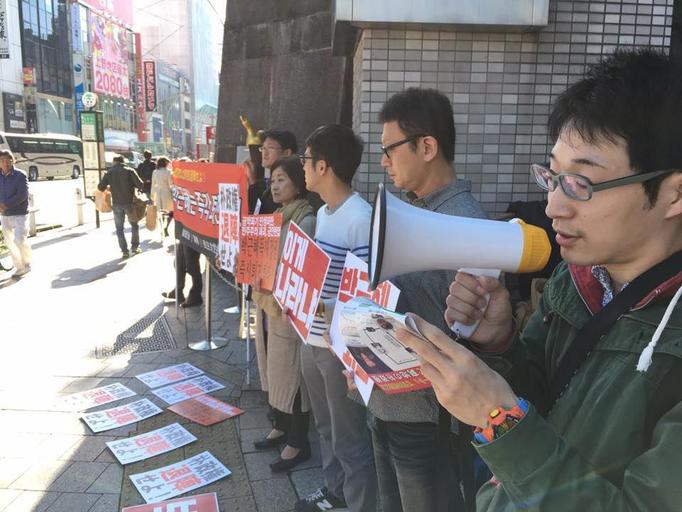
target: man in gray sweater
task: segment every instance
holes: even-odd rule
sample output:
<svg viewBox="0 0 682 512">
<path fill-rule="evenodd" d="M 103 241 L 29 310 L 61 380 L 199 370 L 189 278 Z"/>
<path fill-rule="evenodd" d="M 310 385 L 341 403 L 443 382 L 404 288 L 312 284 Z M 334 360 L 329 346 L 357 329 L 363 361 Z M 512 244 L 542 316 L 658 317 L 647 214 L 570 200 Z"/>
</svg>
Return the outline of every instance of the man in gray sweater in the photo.
<svg viewBox="0 0 682 512">
<path fill-rule="evenodd" d="M 378 390 L 372 394 L 368 407 L 368 421 L 372 433 L 380 499 L 384 510 L 395 512 L 464 510 L 455 470 L 455 462 L 450 446 L 450 417 L 438 404 L 432 389 L 389 396 Z M 413 205 L 442 214 L 482 218 L 487 216 L 472 195 L 470 182 L 457 178 L 453 165 L 454 155 L 455 131 L 452 107 L 448 99 L 439 91 L 411 88 L 392 97 L 384 104 L 379 116 L 383 124 L 381 164 L 397 188 L 407 191 L 408 198 Z M 401 291 L 397 311 L 416 313 L 443 330 L 449 330 L 443 318 L 449 286 L 455 275 L 450 271 L 428 271 L 405 274 L 391 279 Z M 445 232 L 441 236 L 454 236 Z"/>
</svg>

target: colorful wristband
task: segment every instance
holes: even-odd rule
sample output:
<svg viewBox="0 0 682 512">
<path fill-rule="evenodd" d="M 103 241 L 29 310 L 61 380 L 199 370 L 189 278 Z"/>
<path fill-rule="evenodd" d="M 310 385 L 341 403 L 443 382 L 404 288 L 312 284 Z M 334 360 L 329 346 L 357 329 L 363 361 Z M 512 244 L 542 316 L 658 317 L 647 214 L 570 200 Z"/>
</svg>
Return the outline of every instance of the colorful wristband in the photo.
<svg viewBox="0 0 682 512">
<path fill-rule="evenodd" d="M 494 409 L 489 413 L 488 424 L 485 428 L 477 427 L 474 432 L 475 441 L 479 444 L 487 444 L 499 438 L 518 424 L 528 411 L 529 407 L 528 403 L 523 398 L 518 398 L 518 403 L 510 409 L 506 409 L 500 406 Z"/>
</svg>

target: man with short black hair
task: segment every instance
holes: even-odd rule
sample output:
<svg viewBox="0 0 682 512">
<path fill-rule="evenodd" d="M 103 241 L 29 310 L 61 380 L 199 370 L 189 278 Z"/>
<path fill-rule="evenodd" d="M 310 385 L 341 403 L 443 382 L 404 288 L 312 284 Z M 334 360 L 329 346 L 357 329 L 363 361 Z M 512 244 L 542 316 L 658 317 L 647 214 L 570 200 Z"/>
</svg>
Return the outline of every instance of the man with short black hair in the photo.
<svg viewBox="0 0 682 512">
<path fill-rule="evenodd" d="M 131 248 L 133 255 L 141 252 L 139 245 L 139 223 L 131 221 L 133 199 L 135 195 L 135 189 L 143 189 L 143 182 L 135 170 L 124 165 L 124 156 L 116 155 L 113 159 L 113 165 L 98 184 L 98 189 L 103 192 L 107 187 L 111 187 L 112 203 L 116 232 L 123 259 L 127 259 L 130 255 L 124 233 L 124 222 L 127 215 L 132 230 Z"/>
<path fill-rule="evenodd" d="M 347 398 L 347 388 L 341 361 L 331 352 L 322 335 L 329 327 L 347 251 L 367 261 L 371 206 L 351 188 L 351 183 L 362 157 L 363 142 L 350 128 L 339 125 L 326 125 L 318 128 L 307 138 L 305 152 L 300 156 L 305 172 L 306 188 L 319 194 L 326 204 L 318 210 L 315 241 L 331 258 L 330 268 L 323 286 L 317 314 L 305 345 L 301 351 L 302 369 L 320 439 L 322 462 L 325 486 L 298 502 L 295 507 L 296 512 L 317 512 L 321 510 L 349 510 L 353 512 L 377 512 L 376 475 L 364 407 Z"/>
<path fill-rule="evenodd" d="M 298 148 L 296 136 L 292 132 L 284 130 L 269 130 L 263 133 L 263 143 L 259 148 L 261 155 L 262 167 L 268 170 L 266 176 L 257 176 L 256 179 L 265 179 L 265 192 L 260 196 L 261 205 L 259 213 L 264 214 L 269 214 L 274 212 L 279 206 L 273 201 L 270 189 L 269 182 L 271 168 L 275 161 L 281 158 L 291 156 L 297 153 Z M 257 173 L 260 169 L 254 169 Z"/>
<path fill-rule="evenodd" d="M 143 162 L 140 163 L 137 168 L 137 172 L 143 182 L 143 186 L 142 191 L 144 193 L 150 198 L 151 192 L 151 188 L 153 172 L 156 168 L 156 163 L 152 159 L 152 153 L 146 149 L 143 154 L 144 158 Z"/>
<path fill-rule="evenodd" d="M 14 277 L 21 277 L 30 271 L 32 254 L 30 246 L 27 241 L 28 229 L 28 180 L 26 174 L 14 166 L 15 159 L 13 153 L 9 150 L 0 150 L 0 220 L 4 237 L 12 258 L 15 269 Z"/>
<path fill-rule="evenodd" d="M 557 99 L 549 118 L 549 132 L 555 141 L 548 164 L 533 164 L 530 171 L 540 188 L 548 192 L 547 214 L 552 220 L 563 259 L 546 284 L 539 306 L 520 335 L 515 333 L 508 291 L 495 279 L 458 273 L 447 298 L 446 322 L 480 323 L 465 345 L 453 344 L 438 328 L 415 316 L 416 325 L 431 344 L 402 330 L 396 336 L 420 355 L 440 402 L 460 421 L 476 427 L 474 446 L 496 476 L 478 492 L 478 511 L 550 510 L 555 511 L 679 511 L 681 498 L 682 394 L 679 381 L 682 370 L 682 198 L 682 79 L 678 66 L 665 55 L 652 50 L 619 51 L 593 67 Z"/>
</svg>

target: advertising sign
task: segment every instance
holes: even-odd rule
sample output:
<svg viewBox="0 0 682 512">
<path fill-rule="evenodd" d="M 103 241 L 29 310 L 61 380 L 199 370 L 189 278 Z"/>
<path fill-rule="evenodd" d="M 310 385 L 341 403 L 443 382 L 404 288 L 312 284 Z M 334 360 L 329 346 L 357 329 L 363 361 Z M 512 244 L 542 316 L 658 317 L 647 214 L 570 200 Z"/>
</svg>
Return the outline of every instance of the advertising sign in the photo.
<svg viewBox="0 0 682 512">
<path fill-rule="evenodd" d="M 243 166 L 234 164 L 173 161 L 173 186 L 174 218 L 177 228 L 176 237 L 196 250 L 204 254 L 213 262 L 218 253 L 219 225 L 219 207 L 218 203 L 219 187 L 221 183 L 239 184 L 241 200 L 241 216 L 248 214 L 246 172 Z"/>
<path fill-rule="evenodd" d="M 128 26 L 132 26 L 134 21 L 133 14 L 133 0 L 79 0 L 102 13 L 113 16 L 123 22 Z"/>
<path fill-rule="evenodd" d="M 186 381 L 151 390 L 155 395 L 171 405 L 196 396 L 225 388 L 223 385 L 204 375 Z"/>
<path fill-rule="evenodd" d="M 93 88 L 95 92 L 126 99 L 130 98 L 130 88 L 128 72 L 128 33 L 124 28 L 100 16 L 91 14 L 90 38 L 92 57 L 93 79 Z"/>
<path fill-rule="evenodd" d="M 75 393 L 64 397 L 63 402 L 73 410 L 83 410 L 100 405 L 114 402 L 135 395 L 136 393 L 120 383 L 116 383 L 82 392 Z"/>
<path fill-rule="evenodd" d="M 240 188 L 238 184 L 220 184 L 219 189 L 219 214 L 220 218 L 219 229 L 218 252 L 220 264 L 220 268 L 234 274 L 239 250 L 240 222 Z"/>
<path fill-rule="evenodd" d="M 163 411 L 148 399 L 142 399 L 126 405 L 86 414 L 82 416 L 83 421 L 89 426 L 92 431 L 96 433 L 101 432 L 137 422 L 163 412 Z"/>
<path fill-rule="evenodd" d="M 135 93 L 136 107 L 138 122 L 137 132 L 139 141 L 146 142 L 147 140 L 145 113 L 144 86 L 141 41 L 141 36 L 139 32 L 134 33 L 135 49 Z M 165 148 L 161 151 L 152 153 L 158 154 L 165 152 Z"/>
<path fill-rule="evenodd" d="M 156 81 L 156 65 L 155 61 L 144 61 L 143 64 L 145 108 L 146 112 L 152 112 L 156 110 L 157 104 Z"/>
<path fill-rule="evenodd" d="M 11 93 L 3 92 L 2 96 L 4 121 L 5 131 L 23 133 L 26 128 L 25 114 L 24 99 L 22 95 L 15 94 Z"/>
<path fill-rule="evenodd" d="M 166 385 L 179 381 L 187 379 L 203 374 L 203 370 L 198 369 L 189 363 L 178 364 L 153 371 L 137 375 L 136 378 L 151 388 L 154 388 Z"/>
<path fill-rule="evenodd" d="M 331 261 L 329 256 L 297 225 L 292 221 L 289 226 L 283 248 L 274 288 L 273 295 L 282 308 L 287 308 L 287 315 L 292 325 L 301 339 L 305 342 L 309 334 L 315 315 L 324 281 Z"/>
<path fill-rule="evenodd" d="M 147 503 L 157 503 L 163 500 L 171 498 L 209 484 L 230 475 L 231 471 L 227 468 L 207 450 L 186 460 L 147 472 L 130 475 L 130 479 Z"/>
<path fill-rule="evenodd" d="M 195 398 L 181 402 L 167 409 L 194 422 L 205 426 L 209 426 L 244 413 L 244 411 L 236 407 L 221 401 L 209 395 L 202 395 Z"/>
<path fill-rule="evenodd" d="M 152 505 L 140 505 L 123 508 L 121 512 L 220 512 L 219 510 L 216 493 L 208 493 L 160 502 Z"/>
<path fill-rule="evenodd" d="M 251 215 L 243 217 L 241 221 L 239 256 L 236 277 L 237 283 L 254 285 L 258 282 L 261 289 L 269 291 L 273 288 L 278 260 L 279 242 L 281 233 L 282 217 L 280 213 L 269 215 Z"/>
<path fill-rule="evenodd" d="M 8 14 L 6 4 L 6 0 L 0 0 L 0 59 L 10 59 L 10 51 L 8 27 Z"/>
<path fill-rule="evenodd" d="M 197 438 L 178 423 L 174 423 L 165 427 L 145 433 L 129 438 L 106 442 L 108 447 L 122 465 L 144 460 L 149 458 L 189 444 L 197 440 Z"/>
</svg>

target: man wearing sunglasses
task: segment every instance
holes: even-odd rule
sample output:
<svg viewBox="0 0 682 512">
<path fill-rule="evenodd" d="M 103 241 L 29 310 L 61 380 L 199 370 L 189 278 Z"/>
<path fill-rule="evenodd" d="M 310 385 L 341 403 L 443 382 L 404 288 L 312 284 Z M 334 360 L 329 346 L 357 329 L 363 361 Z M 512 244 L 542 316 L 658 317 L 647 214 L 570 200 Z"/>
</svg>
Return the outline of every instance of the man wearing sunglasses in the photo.
<svg viewBox="0 0 682 512">
<path fill-rule="evenodd" d="M 391 512 L 461 510 L 461 496 L 455 496 L 453 490 L 459 487 L 454 471 L 456 457 L 451 451 L 451 417 L 444 409 L 440 409 L 432 389 L 391 395 L 380 392 L 373 393 L 368 405 L 368 421 L 372 434 L 380 497 L 383 509 Z M 379 119 L 383 124 L 381 164 L 396 187 L 406 192 L 409 200 L 414 205 L 443 214 L 483 218 L 485 214 L 478 202 L 472 197 L 470 181 L 457 178 L 454 168 L 455 130 L 452 107 L 448 98 L 436 90 L 410 88 L 389 98 L 380 112 Z M 401 312 L 414 311 L 435 323 L 442 329 L 447 329 L 443 316 L 449 285 L 455 274 L 446 270 L 405 274 L 391 279 L 401 291 L 397 310 Z"/>
<path fill-rule="evenodd" d="M 432 380 L 439 401 L 458 419 L 476 427 L 476 449 L 496 476 L 478 493 L 478 511 L 546 510 L 644 510 L 671 511 L 680 510 L 682 470 L 678 460 L 682 447 L 682 309 L 678 302 L 682 291 L 682 77 L 669 58 L 652 50 L 619 51 L 591 68 L 584 79 L 569 87 L 556 101 L 549 119 L 549 133 L 555 141 L 548 164 L 531 166 L 532 177 L 548 194 L 547 214 L 552 220 L 563 260 L 547 283 L 539 307 L 521 334 L 515 336 L 508 293 L 496 280 L 459 274 L 450 289 L 446 319 L 469 324 L 481 320 L 466 347 L 448 344 L 449 338 L 429 323 L 416 318 L 417 326 L 432 345 L 402 331 L 396 336 L 422 356 L 424 373 Z"/>
</svg>

